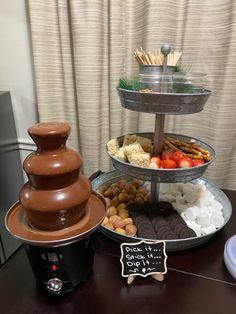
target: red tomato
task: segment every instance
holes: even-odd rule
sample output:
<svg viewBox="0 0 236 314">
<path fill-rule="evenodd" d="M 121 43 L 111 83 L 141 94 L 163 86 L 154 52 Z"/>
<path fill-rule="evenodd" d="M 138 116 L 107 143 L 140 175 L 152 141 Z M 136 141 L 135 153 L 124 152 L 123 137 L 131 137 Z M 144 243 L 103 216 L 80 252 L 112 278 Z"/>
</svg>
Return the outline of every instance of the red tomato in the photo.
<svg viewBox="0 0 236 314">
<path fill-rule="evenodd" d="M 175 161 L 176 162 L 177 162 L 183 157 L 183 153 L 179 151 L 175 151 L 175 153 L 174 151 L 171 157 L 171 159 Z"/>
<path fill-rule="evenodd" d="M 165 159 L 164 161 L 163 159 L 163 168 L 177 168 L 177 163 L 173 160 L 169 159 Z"/>
<path fill-rule="evenodd" d="M 187 157 L 188 156 L 183 156 L 178 162 L 178 164 L 177 162 L 179 168 L 188 168 L 193 166 L 193 160 Z"/>
<path fill-rule="evenodd" d="M 150 163 L 158 165 L 157 166 L 157 168 L 160 168 L 161 164 L 161 159 L 157 156 L 155 156 L 150 159 Z"/>
<path fill-rule="evenodd" d="M 200 160 L 193 160 L 193 166 L 199 166 L 204 164 L 204 161 Z"/>
</svg>

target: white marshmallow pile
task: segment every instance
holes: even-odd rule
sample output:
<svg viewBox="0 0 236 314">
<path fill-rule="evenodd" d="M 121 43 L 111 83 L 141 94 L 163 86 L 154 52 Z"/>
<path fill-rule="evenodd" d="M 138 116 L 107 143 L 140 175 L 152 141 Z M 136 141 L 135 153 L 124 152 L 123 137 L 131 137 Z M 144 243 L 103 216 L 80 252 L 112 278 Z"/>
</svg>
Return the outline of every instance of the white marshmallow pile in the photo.
<svg viewBox="0 0 236 314">
<path fill-rule="evenodd" d="M 207 190 L 205 185 L 199 184 L 188 183 L 161 183 L 159 193 L 159 201 L 167 201 L 171 203 L 175 209 L 181 216 L 185 221 L 188 226 L 195 232 L 197 236 L 207 235 L 208 234 L 215 231 L 224 225 L 223 207 L 221 203 L 217 201 L 212 193 L 208 190 Z"/>
</svg>

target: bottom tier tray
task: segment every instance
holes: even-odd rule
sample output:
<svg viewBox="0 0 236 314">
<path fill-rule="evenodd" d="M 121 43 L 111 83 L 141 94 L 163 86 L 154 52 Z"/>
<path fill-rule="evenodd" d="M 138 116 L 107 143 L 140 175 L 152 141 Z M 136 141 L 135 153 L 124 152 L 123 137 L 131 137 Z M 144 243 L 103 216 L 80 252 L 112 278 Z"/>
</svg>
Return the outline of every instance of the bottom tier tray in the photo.
<svg viewBox="0 0 236 314">
<path fill-rule="evenodd" d="M 223 228 L 230 218 L 232 213 L 232 207 L 230 202 L 226 195 L 217 187 L 213 184 L 202 178 L 199 178 L 191 182 L 193 183 L 205 185 L 206 189 L 210 191 L 213 195 L 215 199 L 222 204 L 223 208 L 224 224 L 219 228 L 214 231 L 204 235 L 185 239 L 165 240 L 166 244 L 166 251 L 178 251 L 188 249 L 199 245 L 207 241 L 217 232 Z M 92 183 L 93 189 L 97 190 L 103 185 L 109 186 L 114 183 L 122 179 L 126 179 L 127 181 L 131 181 L 134 179 L 116 170 L 104 174 L 95 179 Z M 142 240 L 146 240 L 151 241 L 154 239 L 146 239 L 138 237 L 132 237 L 127 235 L 123 235 L 118 233 L 103 226 L 99 226 L 102 233 L 113 240 L 121 243 L 124 242 L 136 242 Z"/>
</svg>

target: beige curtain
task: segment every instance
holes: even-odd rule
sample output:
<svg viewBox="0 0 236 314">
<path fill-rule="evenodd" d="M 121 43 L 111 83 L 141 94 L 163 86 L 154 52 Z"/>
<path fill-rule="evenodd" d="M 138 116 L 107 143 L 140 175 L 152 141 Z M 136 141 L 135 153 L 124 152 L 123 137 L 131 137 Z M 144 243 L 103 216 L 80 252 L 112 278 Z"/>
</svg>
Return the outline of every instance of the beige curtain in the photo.
<svg viewBox="0 0 236 314">
<path fill-rule="evenodd" d="M 112 168 L 106 153 L 105 144 L 111 138 L 132 132 L 153 131 L 155 115 L 141 114 L 123 109 L 120 104 L 116 88 L 119 78 L 139 73 L 137 64 L 133 57 L 133 51 L 141 46 L 149 50 L 154 50 L 164 42 L 170 43 L 173 48 L 183 50 L 182 63 L 193 71 L 208 73 L 208 88 L 212 90 L 212 94 L 202 113 L 182 116 L 166 116 L 165 131 L 193 136 L 205 141 L 215 149 L 217 157 L 204 176 L 222 188 L 236 189 L 236 74 L 235 56 L 236 52 L 236 6 L 233 0 L 165 0 L 161 1 L 129 0 L 114 1 L 104 0 L 50 0 L 28 0 L 28 8 L 32 42 L 38 104 L 41 121 L 55 120 L 69 122 L 73 129 L 68 144 L 83 155 L 85 175 L 89 175 L 97 169 L 107 171 Z"/>
</svg>

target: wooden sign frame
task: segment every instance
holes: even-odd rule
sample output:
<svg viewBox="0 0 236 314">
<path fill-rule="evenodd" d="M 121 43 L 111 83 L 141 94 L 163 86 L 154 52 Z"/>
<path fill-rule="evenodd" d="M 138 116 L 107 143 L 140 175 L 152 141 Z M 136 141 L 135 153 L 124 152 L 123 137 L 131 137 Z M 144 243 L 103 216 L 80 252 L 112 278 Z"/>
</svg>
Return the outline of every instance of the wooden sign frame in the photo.
<svg viewBox="0 0 236 314">
<path fill-rule="evenodd" d="M 167 272 L 166 259 L 167 261 L 166 249 L 166 245 L 165 241 L 148 241 L 142 240 L 138 242 L 128 243 L 123 243 L 120 245 L 121 251 L 121 256 L 120 260 L 122 267 L 121 275 L 124 277 L 127 277 L 127 282 L 128 284 L 132 283 L 136 276 L 146 277 L 150 275 L 155 279 L 159 281 L 164 281 L 164 276 Z M 128 266 L 125 267 L 124 260 L 128 263 L 125 259 L 127 258 L 128 254 L 125 257 L 125 249 L 127 253 L 131 251 L 131 255 L 129 255 L 130 260 L 129 262 L 132 267 L 134 262 L 138 266 L 134 268 L 133 274 L 128 274 L 127 271 Z M 165 271 L 159 271 L 155 270 L 156 266 L 152 264 L 157 264 L 157 265 L 161 264 Z M 162 249 L 157 247 L 158 243 L 163 245 Z M 143 266 L 141 272 L 137 267 Z M 127 248 L 130 248 L 129 250 L 127 252 Z M 136 261 L 139 260 L 140 262 Z"/>
</svg>

